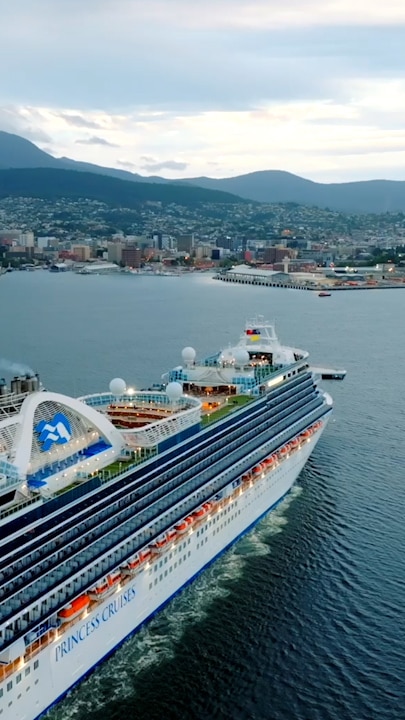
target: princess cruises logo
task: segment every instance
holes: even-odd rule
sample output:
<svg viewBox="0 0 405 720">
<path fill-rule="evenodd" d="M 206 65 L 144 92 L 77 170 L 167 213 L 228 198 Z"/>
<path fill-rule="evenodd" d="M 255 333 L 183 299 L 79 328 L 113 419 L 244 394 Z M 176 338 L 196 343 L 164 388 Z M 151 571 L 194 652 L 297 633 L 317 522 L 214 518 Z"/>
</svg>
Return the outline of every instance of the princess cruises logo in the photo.
<svg viewBox="0 0 405 720">
<path fill-rule="evenodd" d="M 44 420 L 40 421 L 34 430 L 39 434 L 39 442 L 42 443 L 42 451 L 48 451 L 54 443 L 59 444 L 64 444 L 70 441 L 72 434 L 69 420 L 61 413 L 57 413 L 52 420 L 48 422 Z"/>
</svg>

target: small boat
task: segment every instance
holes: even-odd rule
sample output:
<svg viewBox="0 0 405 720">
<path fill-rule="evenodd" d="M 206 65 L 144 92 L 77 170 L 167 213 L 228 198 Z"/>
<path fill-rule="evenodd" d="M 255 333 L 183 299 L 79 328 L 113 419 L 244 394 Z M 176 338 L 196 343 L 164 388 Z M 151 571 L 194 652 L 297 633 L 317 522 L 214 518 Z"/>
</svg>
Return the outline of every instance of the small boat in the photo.
<svg viewBox="0 0 405 720">
<path fill-rule="evenodd" d="M 140 563 L 141 562 L 142 563 L 147 561 L 151 558 L 152 554 L 152 550 L 149 548 L 147 548 L 139 552 Z"/>
<path fill-rule="evenodd" d="M 253 474 L 257 476 L 263 472 L 265 468 L 264 464 L 259 464 L 253 468 Z"/>
<path fill-rule="evenodd" d="M 120 571 L 116 571 L 108 575 L 89 591 L 89 595 L 90 599 L 99 601 L 103 600 L 115 591 L 121 580 L 121 575 Z"/>
<path fill-rule="evenodd" d="M 193 524 L 195 518 L 191 516 L 187 516 L 186 518 L 182 520 L 174 526 L 175 529 L 177 533 L 182 534 L 186 532 L 189 528 L 191 524 Z"/>
<path fill-rule="evenodd" d="M 139 556 L 135 554 L 135 556 L 129 559 L 122 567 L 122 571 L 124 575 L 132 575 L 140 568 L 141 564 L 141 560 Z"/>
<path fill-rule="evenodd" d="M 162 535 L 154 541 L 150 543 L 150 546 L 152 550 L 152 552 L 157 552 L 159 553 L 163 551 L 168 543 L 168 539 L 166 535 Z"/>
<path fill-rule="evenodd" d="M 58 612 L 58 617 L 62 623 L 65 623 L 73 620 L 79 616 L 90 604 L 90 599 L 89 595 L 85 594 L 76 598 L 70 603 L 63 608 Z"/>
<path fill-rule="evenodd" d="M 318 297 L 330 297 L 331 295 L 331 293 L 326 291 L 322 291 L 318 293 Z"/>
<path fill-rule="evenodd" d="M 171 528 L 171 529 L 167 531 L 166 535 L 168 543 L 174 541 L 177 536 L 177 531 L 173 528 Z"/>
</svg>

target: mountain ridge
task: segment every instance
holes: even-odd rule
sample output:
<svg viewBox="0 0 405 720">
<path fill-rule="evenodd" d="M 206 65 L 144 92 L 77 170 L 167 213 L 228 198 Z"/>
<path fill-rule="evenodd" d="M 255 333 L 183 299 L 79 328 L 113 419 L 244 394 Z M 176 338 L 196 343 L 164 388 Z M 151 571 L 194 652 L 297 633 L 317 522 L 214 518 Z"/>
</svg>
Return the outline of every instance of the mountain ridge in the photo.
<svg viewBox="0 0 405 720">
<path fill-rule="evenodd" d="M 81 172 L 110 177 L 132 183 L 140 183 L 144 185 L 174 186 L 181 187 L 190 186 L 232 194 L 249 201 L 271 203 L 279 203 L 294 202 L 301 205 L 315 207 L 349 213 L 368 213 L 405 212 L 405 181 L 381 180 L 354 181 L 342 183 L 319 183 L 282 170 L 263 170 L 226 178 L 199 177 L 173 180 L 158 176 L 145 176 L 116 168 L 110 168 L 67 158 L 56 158 L 39 148 L 33 143 L 18 135 L 0 131 L 0 169 L 49 168 Z"/>
</svg>

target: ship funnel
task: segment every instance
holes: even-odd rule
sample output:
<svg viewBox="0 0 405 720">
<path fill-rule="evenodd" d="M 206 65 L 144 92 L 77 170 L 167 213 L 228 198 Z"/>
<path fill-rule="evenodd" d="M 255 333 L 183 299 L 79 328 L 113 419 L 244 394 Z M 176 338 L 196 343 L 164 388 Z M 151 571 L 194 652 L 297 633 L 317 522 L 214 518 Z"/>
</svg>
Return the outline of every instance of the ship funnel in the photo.
<svg viewBox="0 0 405 720">
<path fill-rule="evenodd" d="M 27 373 L 25 377 L 25 382 L 26 392 L 32 392 L 34 391 L 35 377 L 33 374 L 29 374 Z"/>
<path fill-rule="evenodd" d="M 21 394 L 22 390 L 22 387 L 21 378 L 17 376 L 16 376 L 12 379 L 11 384 L 11 392 L 15 394 Z"/>
</svg>

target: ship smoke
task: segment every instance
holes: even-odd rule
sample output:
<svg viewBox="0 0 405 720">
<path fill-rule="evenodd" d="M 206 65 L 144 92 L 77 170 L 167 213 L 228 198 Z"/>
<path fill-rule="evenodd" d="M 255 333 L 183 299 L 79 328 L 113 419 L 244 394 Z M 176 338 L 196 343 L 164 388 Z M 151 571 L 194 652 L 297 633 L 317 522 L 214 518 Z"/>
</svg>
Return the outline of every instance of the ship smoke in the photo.
<svg viewBox="0 0 405 720">
<path fill-rule="evenodd" d="M 34 376 L 34 371 L 27 365 L 22 364 L 9 361 L 4 358 L 0 358 L 0 370 L 4 371 L 16 376 L 27 375 Z"/>
</svg>

